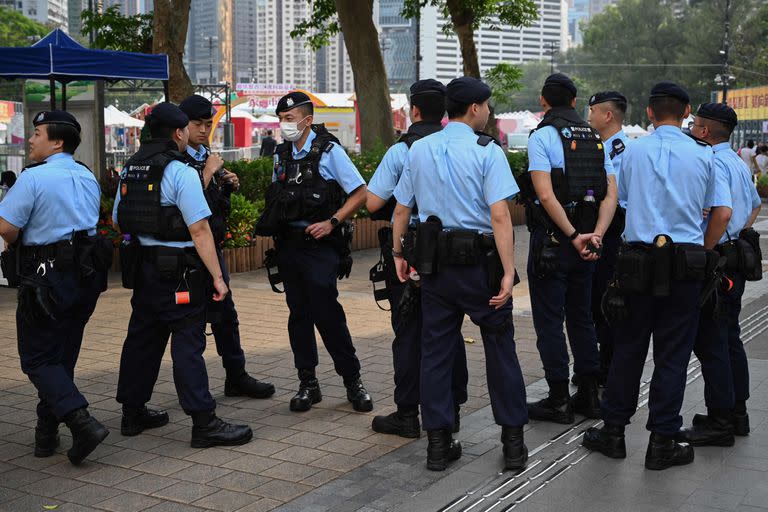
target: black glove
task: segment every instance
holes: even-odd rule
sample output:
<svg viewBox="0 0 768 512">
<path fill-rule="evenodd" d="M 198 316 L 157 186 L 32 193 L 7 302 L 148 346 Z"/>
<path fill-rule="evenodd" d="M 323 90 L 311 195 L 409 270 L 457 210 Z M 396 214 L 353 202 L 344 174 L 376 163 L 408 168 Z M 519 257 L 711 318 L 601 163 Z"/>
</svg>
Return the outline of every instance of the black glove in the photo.
<svg viewBox="0 0 768 512">
<path fill-rule="evenodd" d="M 340 280 L 344 278 L 349 278 L 352 269 L 353 261 L 352 257 L 350 255 L 340 258 L 340 260 L 337 272 L 337 278 Z"/>
<path fill-rule="evenodd" d="M 626 304 L 625 298 L 614 282 L 611 282 L 607 288 L 601 300 L 601 310 L 604 316 L 611 327 L 615 327 L 626 320 L 628 316 L 628 310 Z"/>
</svg>

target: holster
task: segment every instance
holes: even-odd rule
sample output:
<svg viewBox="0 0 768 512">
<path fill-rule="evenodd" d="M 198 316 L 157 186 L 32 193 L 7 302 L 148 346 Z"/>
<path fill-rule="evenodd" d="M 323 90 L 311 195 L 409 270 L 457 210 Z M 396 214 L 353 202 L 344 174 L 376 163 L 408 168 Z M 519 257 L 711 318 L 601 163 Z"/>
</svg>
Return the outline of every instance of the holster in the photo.
<svg viewBox="0 0 768 512">
<path fill-rule="evenodd" d="M 541 237 L 537 237 L 533 242 L 533 249 L 532 253 L 533 263 L 533 269 L 537 278 L 544 279 L 554 274 L 557 269 L 559 261 L 560 242 L 551 234 L 546 233 Z"/>
<path fill-rule="evenodd" d="M 636 293 L 641 294 L 649 292 L 653 275 L 653 261 L 650 255 L 650 247 L 644 244 L 625 244 L 621 248 L 616 261 L 616 288 L 626 293 Z"/>
<path fill-rule="evenodd" d="M 380 259 L 369 271 L 369 279 L 372 283 L 374 299 L 379 308 L 386 311 L 388 310 L 380 305 L 381 301 L 389 300 L 391 296 L 390 285 L 398 280 L 391 251 L 392 251 L 392 230 L 389 226 L 378 229 L 378 235 L 380 247 Z"/>
<path fill-rule="evenodd" d="M 119 252 L 121 271 L 122 286 L 127 289 L 134 289 L 136 285 L 138 273 L 140 272 L 141 260 L 141 245 L 137 238 L 130 241 L 121 243 L 119 248 Z"/>
<path fill-rule="evenodd" d="M 151 246 L 141 248 L 141 259 L 153 264 L 160 279 L 178 283 L 178 291 L 190 291 L 190 303 L 207 302 L 208 291 L 212 284 L 210 276 L 194 248 L 181 248 L 161 246 Z"/>
<path fill-rule="evenodd" d="M 283 220 L 280 207 L 278 203 L 278 197 L 280 196 L 282 189 L 281 185 L 276 182 L 274 182 L 267 187 L 265 198 L 265 204 L 264 209 L 260 217 L 254 227 L 254 235 L 263 236 L 275 236 L 279 235 L 283 226 Z"/>
<path fill-rule="evenodd" d="M 284 293 L 284 290 L 279 289 L 277 285 L 283 282 L 282 277 L 278 269 L 278 252 L 276 248 L 270 248 L 265 253 L 263 262 L 268 274 L 268 279 L 270 286 L 275 293 Z"/>
<path fill-rule="evenodd" d="M 745 228 L 739 234 L 739 238 L 737 242 L 739 249 L 739 258 L 746 281 L 757 281 L 762 279 L 762 253 L 759 242 L 760 234 L 752 228 Z"/>
<path fill-rule="evenodd" d="M 424 222 L 418 224 L 412 261 L 408 262 L 417 270 L 420 275 L 428 275 L 436 273 L 439 267 L 438 254 L 438 243 L 439 236 L 442 231 L 442 223 L 438 217 L 431 216 Z"/>
<path fill-rule="evenodd" d="M 7 249 L 0 254 L 0 268 L 2 268 L 2 274 L 7 279 L 9 287 L 17 287 L 21 284 L 20 259 L 20 245 L 18 242 L 6 248 Z"/>
</svg>

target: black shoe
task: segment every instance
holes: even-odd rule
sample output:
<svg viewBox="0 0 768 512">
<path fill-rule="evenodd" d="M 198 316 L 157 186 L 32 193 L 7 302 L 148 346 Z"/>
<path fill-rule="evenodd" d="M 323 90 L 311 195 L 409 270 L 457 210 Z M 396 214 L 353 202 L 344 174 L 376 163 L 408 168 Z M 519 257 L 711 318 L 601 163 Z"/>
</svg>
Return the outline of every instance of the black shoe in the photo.
<svg viewBox="0 0 768 512">
<path fill-rule="evenodd" d="M 750 429 L 749 416 L 746 412 L 742 413 L 734 413 L 732 423 L 735 436 L 746 436 L 750 433 Z"/>
<path fill-rule="evenodd" d="M 679 441 L 688 443 L 692 446 L 733 446 L 735 442 L 734 435 L 734 428 L 730 419 L 721 416 L 709 415 L 695 421 L 692 427 L 688 428 L 682 429 L 678 437 Z"/>
<path fill-rule="evenodd" d="M 385 416 L 381 415 L 375 416 L 372 422 L 372 428 L 376 433 L 391 434 L 406 438 L 420 438 L 421 428 L 419 418 L 418 410 L 412 411 L 398 411 Z"/>
<path fill-rule="evenodd" d="M 598 391 L 597 378 L 593 376 L 580 376 L 580 384 L 577 392 L 572 398 L 574 412 L 593 419 L 600 419 L 601 415 L 600 404 L 598 396 Z"/>
<path fill-rule="evenodd" d="M 313 405 L 322 401 L 322 396 L 319 384 L 316 378 L 314 378 L 307 380 L 302 380 L 297 393 L 290 401 L 290 411 L 301 412 L 310 410 Z"/>
<path fill-rule="evenodd" d="M 668 437 L 652 432 L 650 437 L 645 460 L 645 467 L 650 470 L 662 470 L 675 466 L 686 465 L 692 463 L 694 459 L 694 452 L 693 448 L 690 444 L 677 442 L 674 438 Z"/>
<path fill-rule="evenodd" d="M 44 420 L 38 417 L 37 425 L 35 429 L 35 439 L 34 456 L 40 458 L 48 457 L 54 454 L 56 449 L 60 443 L 60 439 L 58 431 L 59 422 L 54 419 L 48 419 Z"/>
<path fill-rule="evenodd" d="M 213 415 L 209 423 L 204 426 L 193 426 L 192 431 L 191 447 L 196 448 L 206 448 L 216 446 L 235 446 L 242 445 L 249 442 L 252 438 L 253 434 L 251 428 L 246 425 L 237 425 L 228 423 Z"/>
<path fill-rule="evenodd" d="M 503 450 L 505 469 L 514 470 L 525 467 L 528 457 L 528 449 L 524 443 L 523 426 L 514 427 L 502 426 L 501 439 Z"/>
<path fill-rule="evenodd" d="M 621 459 L 626 458 L 626 449 L 624 431 L 622 427 L 604 425 L 601 429 L 592 427 L 586 430 L 582 440 L 582 445 L 591 450 L 599 452 L 609 457 Z"/>
<path fill-rule="evenodd" d="M 562 424 L 571 424 L 575 421 L 573 406 L 569 397 L 559 398 L 554 398 L 550 396 L 537 402 L 527 404 L 529 418 L 533 420 L 546 421 Z"/>
<path fill-rule="evenodd" d="M 347 390 L 347 397 L 349 402 L 352 403 L 354 410 L 360 412 L 367 412 L 372 411 L 373 407 L 372 399 L 363 385 L 361 378 L 358 375 L 357 377 L 348 381 L 345 380 L 344 384 Z"/>
<path fill-rule="evenodd" d="M 437 430 L 431 430 L 427 432 L 428 439 L 427 458 L 427 469 L 434 471 L 444 471 L 450 462 L 459 459 L 462 453 L 461 444 L 457 441 L 453 439 L 449 428 Z"/>
<path fill-rule="evenodd" d="M 267 382 L 263 382 L 250 376 L 244 369 L 242 372 L 236 375 L 227 375 L 225 382 L 225 386 L 224 390 L 225 396 L 230 397 L 244 396 L 259 399 L 263 399 L 271 397 L 275 392 L 275 388 L 273 384 Z"/>
<path fill-rule="evenodd" d="M 126 436 L 135 436 L 147 429 L 157 428 L 167 425 L 169 421 L 169 417 L 166 411 L 151 409 L 144 407 L 140 409 L 133 409 L 124 407 L 121 423 L 121 435 Z"/>
<path fill-rule="evenodd" d="M 78 465 L 109 435 L 109 430 L 94 418 L 90 416 L 86 408 L 82 408 L 68 414 L 65 418 L 65 422 L 72 434 L 72 447 L 68 450 L 67 454 L 70 461 L 73 465 Z"/>
<path fill-rule="evenodd" d="M 460 430 L 460 405 L 455 405 L 454 408 L 454 414 L 455 414 L 454 418 L 454 423 L 452 431 L 454 433 L 458 433 Z"/>
</svg>

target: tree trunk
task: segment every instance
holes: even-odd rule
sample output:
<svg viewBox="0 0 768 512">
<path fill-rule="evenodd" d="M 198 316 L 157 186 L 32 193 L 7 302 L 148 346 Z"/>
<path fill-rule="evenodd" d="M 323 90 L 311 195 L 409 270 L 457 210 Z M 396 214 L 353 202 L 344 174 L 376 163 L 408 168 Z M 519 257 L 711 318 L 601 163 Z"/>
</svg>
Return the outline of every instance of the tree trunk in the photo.
<svg viewBox="0 0 768 512">
<path fill-rule="evenodd" d="M 167 100 L 177 103 L 194 93 L 191 81 L 183 64 L 183 58 L 188 26 L 191 0 L 154 0 L 153 34 L 152 47 L 152 52 L 158 54 L 163 53 L 167 55 L 169 60 L 169 82 L 170 96 Z"/>
<path fill-rule="evenodd" d="M 353 73 L 360 122 L 361 150 L 372 149 L 377 144 L 391 145 L 394 137 L 390 96 L 386 72 L 378 40 L 378 33 L 373 22 L 373 0 L 335 0 L 339 20 Z"/>
</svg>

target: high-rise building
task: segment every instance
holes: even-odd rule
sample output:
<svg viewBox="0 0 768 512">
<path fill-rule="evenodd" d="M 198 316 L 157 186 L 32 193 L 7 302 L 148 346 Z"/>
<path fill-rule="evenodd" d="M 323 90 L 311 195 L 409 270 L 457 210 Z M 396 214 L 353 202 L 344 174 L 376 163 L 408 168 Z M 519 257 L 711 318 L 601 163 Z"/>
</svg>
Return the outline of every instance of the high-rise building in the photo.
<svg viewBox="0 0 768 512">
<path fill-rule="evenodd" d="M 316 55 L 316 84 L 315 91 L 323 93 L 336 92 L 351 93 L 354 89 L 354 80 L 351 66 L 349 61 L 349 57 L 344 44 L 343 35 L 340 33 L 333 37 L 329 45 L 319 50 Z"/>
<path fill-rule="evenodd" d="M 121 13 L 125 16 L 133 16 L 139 14 L 145 14 L 153 11 L 153 4 L 152 0 L 100 0 L 103 9 L 116 5 L 119 6 Z M 97 2 L 94 0 L 94 4 Z"/>
<path fill-rule="evenodd" d="M 501 62 L 518 63 L 548 59 L 551 54 L 566 48 L 567 34 L 567 3 L 562 0 L 534 0 L 538 7 L 539 17 L 531 26 L 519 28 L 501 24 L 498 30 L 492 30 L 487 23 L 474 32 L 481 74 Z M 453 34 L 445 35 L 441 29 L 447 23 L 436 7 L 428 6 L 422 10 L 419 31 L 419 43 L 422 59 L 419 66 L 419 78 L 434 78 L 446 82 L 463 74 L 463 62 L 457 37 Z"/>
<path fill-rule="evenodd" d="M 219 83 L 223 75 L 222 70 L 222 60 L 218 0 L 192 0 L 190 12 L 185 57 L 185 65 L 192 82 L 205 84 L 212 83 Z"/>
<path fill-rule="evenodd" d="M 380 29 L 380 45 L 391 92 L 407 92 L 411 84 L 418 79 L 419 60 L 418 52 L 419 24 L 417 20 L 404 18 L 401 14 L 403 8 L 404 0 L 378 0 L 378 25 Z"/>
<path fill-rule="evenodd" d="M 81 34 L 82 24 L 81 13 L 88 8 L 88 0 L 69 0 L 68 5 L 68 33 L 75 38 L 82 38 Z"/>
<path fill-rule="evenodd" d="M 4 2 L 3 5 L 14 8 L 25 16 L 38 22 L 62 29 L 66 32 L 69 30 L 69 6 L 67 0 L 16 0 L 12 2 Z"/>
</svg>

